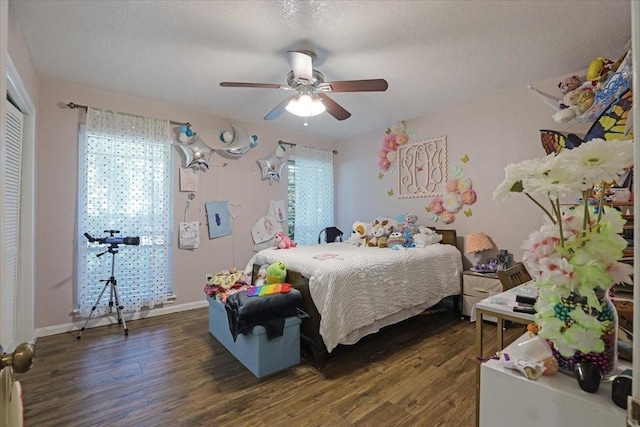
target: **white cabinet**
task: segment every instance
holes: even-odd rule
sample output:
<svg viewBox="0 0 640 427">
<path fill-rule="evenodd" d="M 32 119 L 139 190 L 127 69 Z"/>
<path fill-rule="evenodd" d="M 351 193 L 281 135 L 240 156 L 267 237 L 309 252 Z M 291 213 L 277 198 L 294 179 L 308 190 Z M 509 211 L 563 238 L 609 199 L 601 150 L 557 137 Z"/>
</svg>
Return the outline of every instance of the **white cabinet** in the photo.
<svg viewBox="0 0 640 427">
<path fill-rule="evenodd" d="M 513 426 L 524 427 L 557 426 L 624 426 L 626 421 L 626 411 L 615 405 L 611 398 L 611 382 L 602 381 L 596 393 L 588 393 L 582 390 L 573 376 L 561 373 L 550 376 L 543 376 L 536 381 L 529 380 L 517 371 L 503 368 L 497 360 L 491 360 L 481 364 L 480 379 L 480 406 L 479 427 Z M 516 359 L 521 357 L 517 344 L 528 337 L 526 333 L 513 343 L 505 348 L 503 352 Z M 619 367 L 618 371 L 630 366 L 626 365 Z"/>
<path fill-rule="evenodd" d="M 471 316 L 473 306 L 480 301 L 489 297 L 503 292 L 503 287 L 500 281 L 494 273 L 477 273 L 470 271 L 463 271 L 463 305 L 462 314 L 466 316 Z M 470 319 L 473 321 L 476 319 Z"/>
</svg>

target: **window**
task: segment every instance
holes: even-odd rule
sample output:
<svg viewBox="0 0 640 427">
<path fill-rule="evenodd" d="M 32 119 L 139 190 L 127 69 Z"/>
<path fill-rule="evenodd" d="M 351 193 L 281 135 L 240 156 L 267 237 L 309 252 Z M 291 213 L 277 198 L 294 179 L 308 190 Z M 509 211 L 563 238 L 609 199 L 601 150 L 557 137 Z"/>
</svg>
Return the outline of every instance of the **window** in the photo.
<svg viewBox="0 0 640 427">
<path fill-rule="evenodd" d="M 172 290 L 172 231 L 173 150 L 168 121 L 116 113 L 88 108 L 87 123 L 80 135 L 79 149 L 78 252 L 78 308 L 81 315 L 88 315 L 92 306 L 96 304 L 106 280 L 111 276 L 112 261 L 121 305 L 125 311 L 136 311 L 145 306 L 153 308 L 155 304 L 164 303 Z M 110 245 L 89 242 L 83 233 L 88 233 L 96 239 L 110 236 L 105 230 L 120 230 L 114 237 L 140 237 L 140 246 L 118 244 L 117 253 L 105 253 Z M 103 295 L 96 311 L 97 315 L 105 313 L 110 290 Z"/>
<path fill-rule="evenodd" d="M 334 190 L 333 167 L 333 154 L 329 151 L 303 146 L 296 146 L 293 155 L 288 164 L 288 208 L 289 234 L 299 244 L 312 244 L 317 243 L 318 236 L 321 230 L 334 224 Z"/>
</svg>

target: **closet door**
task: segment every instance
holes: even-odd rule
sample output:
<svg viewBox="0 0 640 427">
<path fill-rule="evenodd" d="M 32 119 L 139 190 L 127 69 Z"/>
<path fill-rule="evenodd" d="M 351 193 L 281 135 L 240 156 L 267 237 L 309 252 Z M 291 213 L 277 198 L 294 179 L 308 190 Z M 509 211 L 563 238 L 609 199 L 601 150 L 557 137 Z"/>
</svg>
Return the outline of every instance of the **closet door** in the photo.
<svg viewBox="0 0 640 427">
<path fill-rule="evenodd" d="M 7 106 L 7 113 L 5 119 L 5 131 L 0 140 L 0 244 L 0 271 L 2 275 L 0 279 L 0 289 L 2 306 L 0 324 L 0 338 L 5 351 L 13 351 L 16 344 L 16 310 L 17 290 L 19 279 L 20 198 L 22 146 L 23 114 L 11 103 L 5 99 Z"/>
</svg>

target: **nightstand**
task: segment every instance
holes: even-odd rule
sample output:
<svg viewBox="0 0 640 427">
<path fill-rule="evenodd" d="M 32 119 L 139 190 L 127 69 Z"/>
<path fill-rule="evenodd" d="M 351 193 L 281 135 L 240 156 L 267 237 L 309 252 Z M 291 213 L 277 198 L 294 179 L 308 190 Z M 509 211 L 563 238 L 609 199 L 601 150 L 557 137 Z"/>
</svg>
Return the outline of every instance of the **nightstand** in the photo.
<svg viewBox="0 0 640 427">
<path fill-rule="evenodd" d="M 503 292 L 503 286 L 495 273 L 479 273 L 469 270 L 463 272 L 463 307 L 462 314 L 465 316 L 470 316 L 474 305 L 478 302 L 489 297 Z"/>
</svg>

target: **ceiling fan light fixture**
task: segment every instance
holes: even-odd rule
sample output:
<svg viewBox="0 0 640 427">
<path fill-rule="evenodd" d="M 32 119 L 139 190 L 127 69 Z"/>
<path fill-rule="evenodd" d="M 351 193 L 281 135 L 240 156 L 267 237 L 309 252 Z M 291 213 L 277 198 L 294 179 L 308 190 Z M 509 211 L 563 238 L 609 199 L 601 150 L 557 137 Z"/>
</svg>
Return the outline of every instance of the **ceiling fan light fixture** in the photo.
<svg viewBox="0 0 640 427">
<path fill-rule="evenodd" d="M 318 115 L 324 112 L 326 108 L 321 99 L 316 95 L 310 95 L 307 93 L 302 93 L 290 101 L 286 107 L 286 110 L 292 114 L 302 117 L 310 117 Z"/>
</svg>

